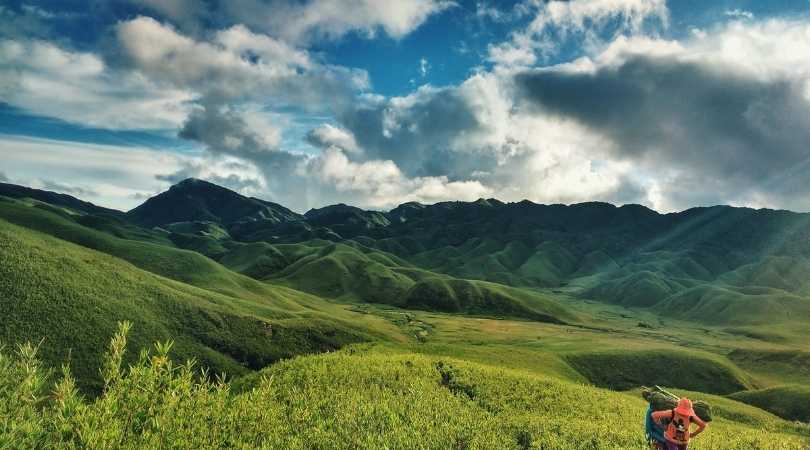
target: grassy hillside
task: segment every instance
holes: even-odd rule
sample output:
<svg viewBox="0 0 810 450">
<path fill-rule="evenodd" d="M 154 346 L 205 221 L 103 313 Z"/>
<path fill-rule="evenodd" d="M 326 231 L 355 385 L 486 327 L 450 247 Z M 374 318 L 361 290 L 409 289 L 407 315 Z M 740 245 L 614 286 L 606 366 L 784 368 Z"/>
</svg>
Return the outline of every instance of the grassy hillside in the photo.
<svg viewBox="0 0 810 450">
<path fill-rule="evenodd" d="M 750 388 L 750 383 L 744 373 L 731 364 L 715 356 L 704 353 L 691 352 L 684 350 L 655 350 L 639 351 L 616 350 L 610 351 L 572 353 L 566 356 L 571 365 L 595 385 L 616 390 L 624 390 L 643 385 L 663 385 L 707 393 L 728 394 Z"/>
<path fill-rule="evenodd" d="M 144 270 L 178 281 L 227 295 L 241 298 L 262 299 L 268 297 L 283 300 L 264 284 L 245 276 L 229 271 L 214 261 L 196 252 L 174 248 L 169 246 L 128 238 L 120 238 L 107 233 L 83 226 L 79 222 L 87 219 L 82 216 L 75 217 L 19 202 L 5 202 L 0 205 L 0 219 L 67 241 L 123 259 Z"/>
<path fill-rule="evenodd" d="M 795 420 L 810 423 L 810 387 L 803 385 L 788 385 L 772 387 L 760 390 L 740 392 L 729 396 L 733 399 L 761 408 L 781 417 L 791 420 Z"/>
<path fill-rule="evenodd" d="M 175 448 L 486 448 L 520 449 L 539 448 L 570 449 L 593 448 L 618 449 L 644 449 L 640 417 L 646 406 L 638 395 L 612 392 L 517 370 L 504 369 L 452 359 L 442 359 L 409 353 L 381 353 L 365 346 L 327 355 L 300 358 L 275 365 L 257 377 L 242 381 L 233 394 L 225 384 L 194 383 L 193 370 L 169 364 L 164 348 L 129 370 L 119 370 L 120 339 L 105 366 L 108 382 L 103 396 L 92 402 L 84 402 L 72 395 L 70 380 L 58 384 L 51 404 L 31 401 L 44 393 L 31 359 L 0 359 L 0 411 L 16 419 L 0 430 L 0 447 L 11 443 L 25 447 L 158 448 L 168 446 Z M 809 429 L 726 400 L 709 430 L 690 444 L 690 449 L 801 449 L 810 444 Z M 725 416 L 726 407 L 735 411 L 734 416 Z"/>
<path fill-rule="evenodd" d="M 41 355 L 51 366 L 69 359 L 82 387 L 92 392 L 99 387 L 98 365 L 100 356 L 118 321 L 128 320 L 137 324 L 132 339 L 137 347 L 149 346 L 154 341 L 172 339 L 176 342 L 175 354 L 179 359 L 195 358 L 215 372 L 226 372 L 233 376 L 264 367 L 270 363 L 296 354 L 336 349 L 347 343 L 370 339 L 372 335 L 381 336 L 385 327 L 375 331 L 366 318 L 351 319 L 351 314 L 332 309 L 319 300 L 285 288 L 261 287 L 267 295 L 258 300 L 233 297 L 195 287 L 146 272 L 117 258 L 18 227 L 0 219 L 0 335 L 0 342 L 8 344 L 45 341 Z"/>
</svg>

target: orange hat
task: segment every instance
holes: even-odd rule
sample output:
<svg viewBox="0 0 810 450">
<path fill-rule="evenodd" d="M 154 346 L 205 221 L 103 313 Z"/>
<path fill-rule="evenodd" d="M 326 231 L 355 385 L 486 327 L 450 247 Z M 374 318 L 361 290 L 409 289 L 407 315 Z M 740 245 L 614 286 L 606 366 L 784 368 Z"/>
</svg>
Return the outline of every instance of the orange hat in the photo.
<svg viewBox="0 0 810 450">
<path fill-rule="evenodd" d="M 678 404 L 675 410 L 676 413 L 685 416 L 694 416 L 695 414 L 692 403 L 690 399 L 684 397 L 680 399 Z"/>
</svg>

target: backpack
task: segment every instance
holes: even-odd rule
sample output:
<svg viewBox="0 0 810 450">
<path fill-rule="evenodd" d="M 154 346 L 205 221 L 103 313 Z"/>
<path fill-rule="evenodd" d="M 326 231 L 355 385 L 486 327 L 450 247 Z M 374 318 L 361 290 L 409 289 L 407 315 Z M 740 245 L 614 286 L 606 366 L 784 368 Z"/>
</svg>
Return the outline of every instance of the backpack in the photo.
<svg viewBox="0 0 810 450">
<path fill-rule="evenodd" d="M 691 422 L 691 417 L 686 417 L 686 423 L 680 420 L 676 422 L 675 417 L 675 412 L 672 408 L 669 424 L 667 426 L 667 434 L 673 437 L 676 441 L 683 442 L 688 441 L 689 437 L 688 435 Z"/>
</svg>

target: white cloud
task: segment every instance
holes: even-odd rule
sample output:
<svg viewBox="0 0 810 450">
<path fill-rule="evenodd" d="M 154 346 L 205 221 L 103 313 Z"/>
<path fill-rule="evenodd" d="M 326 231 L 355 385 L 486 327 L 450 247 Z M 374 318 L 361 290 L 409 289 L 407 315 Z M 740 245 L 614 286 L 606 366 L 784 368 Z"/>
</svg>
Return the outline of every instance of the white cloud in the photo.
<svg viewBox="0 0 810 450">
<path fill-rule="evenodd" d="M 757 22 L 730 22 L 691 36 L 679 42 L 637 36 L 617 38 L 599 54 L 559 66 L 525 71 L 520 81 L 527 89 L 525 100 L 539 104 L 537 115 L 552 115 L 578 121 L 589 131 L 604 134 L 610 143 L 607 159 L 632 165 L 634 176 L 641 181 L 651 205 L 664 211 L 698 205 L 725 203 L 809 210 L 810 204 L 805 199 L 810 192 L 806 170 L 795 170 L 810 165 L 806 143 L 810 141 L 810 54 L 810 23 L 775 19 Z"/>
<path fill-rule="evenodd" d="M 525 29 L 513 32 L 510 40 L 499 44 L 490 45 L 488 58 L 492 63 L 510 66 L 535 64 L 538 52 L 541 56 L 547 56 L 556 52 L 561 41 L 572 35 L 582 36 L 584 44 L 590 45 L 601 41 L 598 33 L 610 24 L 618 27 L 617 33 L 637 34 L 641 32 L 646 22 L 654 19 L 667 26 L 669 14 L 665 0 L 573 0 L 567 1 L 555 0 L 549 1 L 531 0 L 526 3 L 526 7 L 534 12 L 534 18 Z M 546 33 L 551 29 L 557 34 L 552 37 Z"/>
<path fill-rule="evenodd" d="M 419 63 L 419 72 L 422 78 L 426 77 L 431 67 L 427 59 L 423 57 L 421 57 Z"/>
<path fill-rule="evenodd" d="M 454 2 L 434 0 L 349 0 L 344 1 L 324 0 L 310 0 L 303 2 L 282 0 L 268 3 L 260 0 L 231 0 L 222 4 L 222 9 L 236 20 L 280 38 L 288 42 L 305 43 L 314 40 L 327 40 L 340 38 L 348 33 L 355 32 L 368 37 L 374 37 L 381 31 L 395 39 L 400 39 L 419 27 L 431 16 L 454 6 Z"/>
<path fill-rule="evenodd" d="M 8 39 L 0 41 L 0 100 L 36 114 L 58 118 L 70 122 L 102 128 L 133 129 L 158 128 L 174 128 L 182 122 L 188 110 L 187 103 L 195 97 L 187 90 L 160 86 L 137 74 L 111 70 L 96 54 L 65 50 L 51 43 L 37 40 Z"/>
<path fill-rule="evenodd" d="M 0 148 L 7 173 L 12 174 L 15 182 L 45 187 L 40 180 L 47 179 L 64 185 L 83 186 L 95 195 L 81 196 L 85 200 L 107 207 L 126 209 L 137 205 L 131 196 L 142 191 L 156 191 L 163 186 L 155 179 L 155 175 L 180 169 L 182 157 L 174 154 L 141 148 L 120 147 L 0 135 Z"/>
<path fill-rule="evenodd" d="M 322 148 L 336 147 L 350 153 L 358 153 L 362 152 L 355 140 L 353 134 L 345 129 L 328 124 L 323 124 L 308 133 L 306 138 L 309 143 L 317 147 Z"/>
<path fill-rule="evenodd" d="M 181 34 L 169 26 L 147 17 L 140 17 L 117 25 L 117 38 L 135 68 L 152 79 L 170 83 L 175 86 L 190 89 L 216 101 L 237 100 L 271 96 L 298 106 L 323 107 L 327 100 L 343 100 L 355 90 L 366 88 L 368 84 L 367 74 L 363 71 L 313 63 L 307 53 L 268 36 L 252 33 L 241 25 L 217 32 L 211 42 L 197 41 Z"/>
<path fill-rule="evenodd" d="M 726 16 L 738 19 L 749 19 L 749 20 L 754 18 L 754 14 L 750 11 L 739 9 L 732 9 L 724 12 Z"/>
<path fill-rule="evenodd" d="M 474 180 L 450 181 L 443 176 L 407 178 L 391 160 L 371 160 L 358 163 L 350 161 L 343 152 L 333 147 L 325 150 L 323 154 L 310 160 L 302 169 L 301 176 L 317 183 L 314 187 L 319 203 L 347 202 L 373 208 L 390 208 L 407 201 L 415 201 L 432 203 L 437 201 L 458 200 L 471 201 L 491 194 L 491 190 Z"/>
</svg>

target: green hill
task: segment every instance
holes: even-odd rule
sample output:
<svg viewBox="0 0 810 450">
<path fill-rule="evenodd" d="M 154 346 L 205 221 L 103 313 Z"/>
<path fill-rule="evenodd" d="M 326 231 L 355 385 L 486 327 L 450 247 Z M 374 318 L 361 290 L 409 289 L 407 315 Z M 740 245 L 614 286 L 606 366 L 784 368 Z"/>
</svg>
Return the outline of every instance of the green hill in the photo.
<svg viewBox="0 0 810 450">
<path fill-rule="evenodd" d="M 789 386 L 778 386 L 759 390 L 739 392 L 730 396 L 732 399 L 752 405 L 770 412 L 785 419 L 805 422 L 810 424 L 810 386 L 791 385 Z"/>
<path fill-rule="evenodd" d="M 575 320 L 575 316 L 562 305 L 552 299 L 534 292 L 481 281 L 457 279 L 418 268 L 396 256 L 368 248 L 355 242 L 334 243 L 327 241 L 310 241 L 298 244 L 279 244 L 255 243 L 238 246 L 219 260 L 226 266 L 259 279 L 282 284 L 323 297 L 342 301 L 379 303 L 406 308 L 470 314 L 503 315 L 561 323 Z"/>
<path fill-rule="evenodd" d="M 706 393 L 729 394 L 750 388 L 751 385 L 744 373 L 728 362 L 709 354 L 683 350 L 661 350 L 627 351 L 615 350 L 613 351 L 585 352 L 570 353 L 566 358 L 576 370 L 597 386 L 618 390 L 625 390 L 645 385 L 649 386 L 657 384 Z"/>
<path fill-rule="evenodd" d="M 0 342 L 11 344 L 45 340 L 41 355 L 52 366 L 70 358 L 73 369 L 83 388 L 95 392 L 99 387 L 99 358 L 119 320 L 133 321 L 137 327 L 132 337 L 136 347 L 145 347 L 156 341 L 175 340 L 175 356 L 179 359 L 195 358 L 215 373 L 226 372 L 232 376 L 261 368 L 270 363 L 296 354 L 336 349 L 349 342 L 364 340 L 382 333 L 351 319 L 351 314 L 328 310 L 321 312 L 317 308 L 321 301 L 296 291 L 262 285 L 252 281 L 244 286 L 237 283 L 221 292 L 251 294 L 243 296 L 233 296 L 199 288 L 147 272 L 117 258 L 16 226 L 0 219 L 0 307 L 4 312 L 0 317 Z M 170 264 L 177 270 L 183 267 L 183 260 Z M 210 271 L 196 274 L 202 277 L 217 274 Z M 202 268 L 194 265 L 189 274 Z"/>
</svg>

